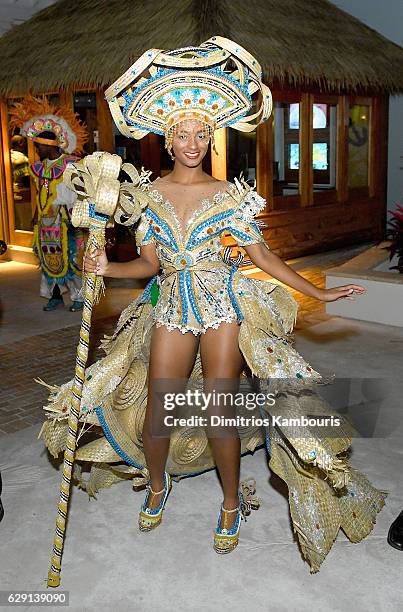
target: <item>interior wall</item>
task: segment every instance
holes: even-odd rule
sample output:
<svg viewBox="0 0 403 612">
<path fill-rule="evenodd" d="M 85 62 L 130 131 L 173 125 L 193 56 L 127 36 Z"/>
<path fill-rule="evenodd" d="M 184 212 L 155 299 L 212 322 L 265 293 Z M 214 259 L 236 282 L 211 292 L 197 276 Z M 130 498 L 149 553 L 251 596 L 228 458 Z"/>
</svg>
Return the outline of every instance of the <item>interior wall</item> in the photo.
<svg viewBox="0 0 403 612">
<path fill-rule="evenodd" d="M 392 41 L 403 47 L 403 0 L 385 0 L 381 3 L 377 0 L 331 0 L 337 7 L 347 12 Z M 403 203 L 403 96 L 394 96 L 390 98 L 389 113 L 389 135 L 388 158 L 388 192 L 387 196 L 388 210 L 394 210 L 396 203 Z"/>
</svg>

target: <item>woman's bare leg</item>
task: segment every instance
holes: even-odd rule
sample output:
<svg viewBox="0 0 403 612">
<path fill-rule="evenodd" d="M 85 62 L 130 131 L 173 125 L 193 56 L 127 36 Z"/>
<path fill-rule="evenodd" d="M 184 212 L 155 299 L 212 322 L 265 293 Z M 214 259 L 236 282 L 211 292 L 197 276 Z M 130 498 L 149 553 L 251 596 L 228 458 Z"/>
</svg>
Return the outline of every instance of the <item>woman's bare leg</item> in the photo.
<svg viewBox="0 0 403 612">
<path fill-rule="evenodd" d="M 238 346 L 239 325 L 235 323 L 222 323 L 217 330 L 211 328 L 200 338 L 200 352 L 202 363 L 205 393 L 213 390 L 236 393 L 239 388 L 239 378 L 244 365 L 244 360 Z M 240 442 L 238 432 L 235 427 L 224 427 L 219 433 L 217 427 L 208 429 L 209 440 L 222 484 L 224 496 L 223 506 L 227 509 L 232 509 L 238 506 L 239 501 L 238 497 L 240 462 Z M 231 411 L 218 407 L 209 408 L 209 413 L 231 415 Z M 236 515 L 235 513 L 229 516 L 235 521 Z"/>
<path fill-rule="evenodd" d="M 150 474 L 151 488 L 155 491 L 160 491 L 164 488 L 163 475 L 169 450 L 169 437 L 162 437 L 153 432 L 153 416 L 154 418 L 154 426 L 158 424 L 160 406 L 157 395 L 161 388 L 158 383 L 158 379 L 172 379 L 172 389 L 179 390 L 175 379 L 188 379 L 191 373 L 197 352 L 199 340 L 191 331 L 183 334 L 178 330 L 170 331 L 166 328 L 153 326 L 150 350 L 148 393 L 147 404 L 143 432 L 143 441 L 146 463 Z M 149 507 L 153 508 L 158 506 L 162 497 L 161 495 L 151 495 L 149 501 Z"/>
</svg>

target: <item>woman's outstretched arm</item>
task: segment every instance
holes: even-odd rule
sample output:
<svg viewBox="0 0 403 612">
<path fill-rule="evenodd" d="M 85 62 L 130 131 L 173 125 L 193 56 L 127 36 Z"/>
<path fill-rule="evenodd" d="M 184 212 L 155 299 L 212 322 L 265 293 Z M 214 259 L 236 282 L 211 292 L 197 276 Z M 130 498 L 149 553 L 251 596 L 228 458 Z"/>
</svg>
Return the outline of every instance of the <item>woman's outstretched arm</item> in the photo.
<svg viewBox="0 0 403 612">
<path fill-rule="evenodd" d="M 83 265 L 85 272 L 94 273 L 99 276 L 115 278 L 135 278 L 139 279 L 151 277 L 158 273 L 160 268 L 160 264 L 154 243 L 140 247 L 140 257 L 134 260 L 127 262 L 109 262 L 106 255 L 105 250 L 98 250 L 85 256 Z"/>
<path fill-rule="evenodd" d="M 290 267 L 279 257 L 266 247 L 265 243 L 259 243 L 244 247 L 253 263 L 262 270 L 288 286 L 306 295 L 322 301 L 334 301 L 341 298 L 350 298 L 354 294 L 361 294 L 365 292 L 365 288 L 359 285 L 351 284 L 329 289 L 323 289 L 316 286 L 301 276 Z"/>
</svg>

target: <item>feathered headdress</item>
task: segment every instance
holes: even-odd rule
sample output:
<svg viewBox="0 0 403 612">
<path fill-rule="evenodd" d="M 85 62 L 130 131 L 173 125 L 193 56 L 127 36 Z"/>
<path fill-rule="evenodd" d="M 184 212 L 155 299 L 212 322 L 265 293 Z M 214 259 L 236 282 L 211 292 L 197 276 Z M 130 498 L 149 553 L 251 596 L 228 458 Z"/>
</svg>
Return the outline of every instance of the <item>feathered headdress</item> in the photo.
<svg viewBox="0 0 403 612">
<path fill-rule="evenodd" d="M 71 109 L 65 106 L 56 107 L 48 101 L 46 97 L 36 97 L 29 95 L 21 101 L 14 104 L 10 111 L 11 120 L 9 125 L 20 128 L 20 133 L 38 143 L 43 144 L 60 147 L 64 152 L 71 153 L 81 151 L 88 138 L 86 126 L 81 121 L 78 115 Z M 55 140 L 38 136 L 44 131 L 49 131 L 55 134 Z"/>
</svg>

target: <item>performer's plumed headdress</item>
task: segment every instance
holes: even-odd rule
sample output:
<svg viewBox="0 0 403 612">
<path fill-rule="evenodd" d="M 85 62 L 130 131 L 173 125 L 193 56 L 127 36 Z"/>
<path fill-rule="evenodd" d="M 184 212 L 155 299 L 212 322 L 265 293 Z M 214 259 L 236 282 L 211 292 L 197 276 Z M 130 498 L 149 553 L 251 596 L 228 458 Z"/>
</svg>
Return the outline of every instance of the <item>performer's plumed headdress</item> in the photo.
<svg viewBox="0 0 403 612">
<path fill-rule="evenodd" d="M 151 132 L 165 136 L 168 141 L 176 124 L 186 119 L 196 119 L 206 126 L 210 134 L 216 129 L 229 126 L 240 131 L 251 132 L 271 115 L 272 99 L 270 90 L 262 81 L 262 69 L 256 59 L 239 45 L 223 37 L 214 36 L 197 47 L 188 47 L 170 51 L 155 49 L 148 50 L 114 83 L 106 90 L 106 98 L 118 129 L 125 136 L 139 139 Z M 260 91 L 259 108 L 250 115 L 253 105 L 251 95 Z"/>
<path fill-rule="evenodd" d="M 11 119 L 10 124 L 20 128 L 20 133 L 38 143 L 52 146 L 56 146 L 68 153 L 77 152 L 82 150 L 84 144 L 87 140 L 87 131 L 85 126 L 80 120 L 78 115 L 71 109 L 65 106 L 56 107 L 48 101 L 46 97 L 40 98 L 29 95 L 20 102 L 16 102 L 10 110 Z M 51 132 L 56 137 L 54 138 L 40 136 L 44 132 Z"/>
</svg>

